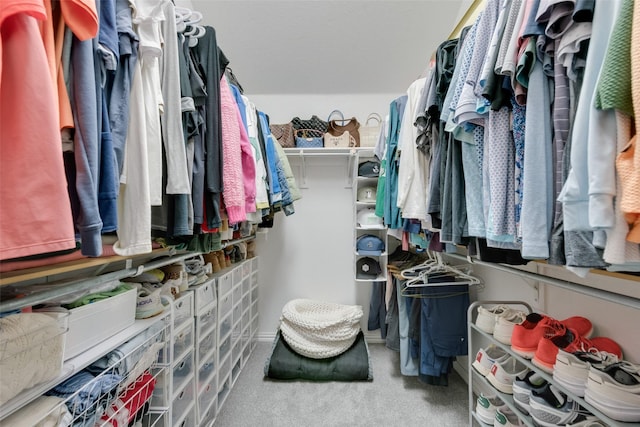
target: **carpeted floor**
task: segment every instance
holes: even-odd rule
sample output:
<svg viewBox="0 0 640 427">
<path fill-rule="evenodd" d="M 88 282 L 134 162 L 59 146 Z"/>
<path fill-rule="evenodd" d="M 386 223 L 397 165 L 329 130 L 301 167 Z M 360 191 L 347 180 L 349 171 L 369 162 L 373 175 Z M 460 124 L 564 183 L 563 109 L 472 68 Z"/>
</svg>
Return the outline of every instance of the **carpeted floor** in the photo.
<svg viewBox="0 0 640 427">
<path fill-rule="evenodd" d="M 404 377 L 399 372 L 399 354 L 386 348 L 383 344 L 369 344 L 374 380 L 370 382 L 338 382 L 276 381 L 264 378 L 264 366 L 271 349 L 271 343 L 259 342 L 218 415 L 214 425 L 226 427 L 281 426 L 309 427 L 358 426 L 409 426 L 460 427 L 468 425 L 467 385 L 455 372 L 449 376 L 449 387 L 426 386 L 415 377 Z"/>
</svg>

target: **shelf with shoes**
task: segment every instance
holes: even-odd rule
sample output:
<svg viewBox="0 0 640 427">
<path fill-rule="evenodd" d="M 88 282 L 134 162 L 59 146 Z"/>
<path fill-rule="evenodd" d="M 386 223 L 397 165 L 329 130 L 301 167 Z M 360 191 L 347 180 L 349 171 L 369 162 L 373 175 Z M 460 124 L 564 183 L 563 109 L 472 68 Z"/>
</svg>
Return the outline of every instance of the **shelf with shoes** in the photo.
<svg viewBox="0 0 640 427">
<path fill-rule="evenodd" d="M 527 304 L 519 301 L 476 301 L 469 306 L 468 317 L 469 355 L 476 355 L 480 349 L 476 343 L 479 338 L 500 350 L 529 371 L 533 371 L 540 378 L 583 408 L 592 414 L 599 420 L 607 426 L 616 427 L 639 427 L 640 423 L 618 421 L 613 419 L 586 401 L 584 397 L 580 397 L 554 379 L 552 374 L 546 372 L 530 360 L 522 356 L 512 349 L 511 345 L 504 343 L 505 339 L 499 340 L 492 334 L 486 331 L 481 322 L 477 324 L 477 312 L 480 307 L 499 306 L 513 307 L 517 305 L 524 306 L 532 313 L 531 307 Z M 532 417 L 523 413 L 515 404 L 513 396 L 495 389 L 491 382 L 472 366 L 474 359 L 470 358 L 469 367 L 469 393 L 470 425 L 472 425 L 472 420 L 477 418 L 473 410 L 475 401 L 474 396 L 474 383 L 481 383 L 484 387 L 489 386 L 489 390 L 496 395 L 527 425 L 534 425 Z"/>
<path fill-rule="evenodd" d="M 354 277 L 356 282 L 368 283 L 367 282 L 387 281 L 387 271 L 388 247 L 387 230 L 381 218 L 377 216 L 375 212 L 377 195 L 377 188 L 380 172 L 380 163 L 371 150 L 355 152 L 354 161 L 352 183 L 354 201 L 353 206 L 354 225 L 353 229 Z"/>
</svg>

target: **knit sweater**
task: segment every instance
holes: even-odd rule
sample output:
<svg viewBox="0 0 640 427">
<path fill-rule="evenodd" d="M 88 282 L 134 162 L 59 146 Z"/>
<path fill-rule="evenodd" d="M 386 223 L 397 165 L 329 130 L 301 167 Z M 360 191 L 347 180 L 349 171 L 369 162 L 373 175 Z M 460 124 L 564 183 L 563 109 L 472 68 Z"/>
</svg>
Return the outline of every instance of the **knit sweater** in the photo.
<svg viewBox="0 0 640 427">
<path fill-rule="evenodd" d="M 246 220 L 245 197 L 242 163 L 242 154 L 240 130 L 241 125 L 237 105 L 229 87 L 226 77 L 223 76 L 220 83 L 221 124 L 222 136 L 223 160 L 223 198 L 230 224 L 235 224 Z"/>
</svg>

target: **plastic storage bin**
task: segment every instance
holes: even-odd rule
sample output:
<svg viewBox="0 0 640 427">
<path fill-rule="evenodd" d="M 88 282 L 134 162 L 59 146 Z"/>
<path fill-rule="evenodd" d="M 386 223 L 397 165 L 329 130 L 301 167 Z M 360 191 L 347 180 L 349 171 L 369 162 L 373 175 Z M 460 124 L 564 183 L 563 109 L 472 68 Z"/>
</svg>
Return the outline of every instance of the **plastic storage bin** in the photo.
<svg viewBox="0 0 640 427">
<path fill-rule="evenodd" d="M 82 353 L 126 328 L 134 324 L 135 320 L 136 302 L 137 292 L 135 288 L 121 294 L 69 310 L 68 330 L 64 356 L 65 361 Z"/>
<path fill-rule="evenodd" d="M 56 312 L 22 313 L 7 316 L 0 319 L 0 404 L 4 404 L 22 391 L 38 384 L 52 380 L 61 374 L 65 349 L 70 313 L 66 310 L 62 309 Z"/>
<path fill-rule="evenodd" d="M 191 292 L 185 292 L 174 302 L 174 324 L 176 328 L 184 324 L 184 322 L 190 320 L 193 316 L 193 302 L 194 294 Z"/>
<path fill-rule="evenodd" d="M 195 305 L 195 314 L 199 314 L 208 307 L 208 306 L 216 301 L 215 288 L 215 280 L 210 280 L 202 284 L 192 287 L 195 297 L 194 301 Z"/>
</svg>

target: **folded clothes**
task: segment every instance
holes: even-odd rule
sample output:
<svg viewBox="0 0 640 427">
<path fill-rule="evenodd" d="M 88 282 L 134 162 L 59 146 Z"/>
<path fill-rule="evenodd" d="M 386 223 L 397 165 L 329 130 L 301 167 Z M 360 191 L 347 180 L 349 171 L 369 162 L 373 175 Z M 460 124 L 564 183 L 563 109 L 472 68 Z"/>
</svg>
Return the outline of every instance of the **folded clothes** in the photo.
<svg viewBox="0 0 640 427">
<path fill-rule="evenodd" d="M 79 307 L 100 301 L 111 297 L 116 296 L 125 292 L 132 289 L 132 286 L 127 284 L 122 283 L 114 289 L 109 290 L 100 292 L 92 293 L 84 296 L 68 304 L 65 304 L 64 307 L 70 309 Z"/>
</svg>

